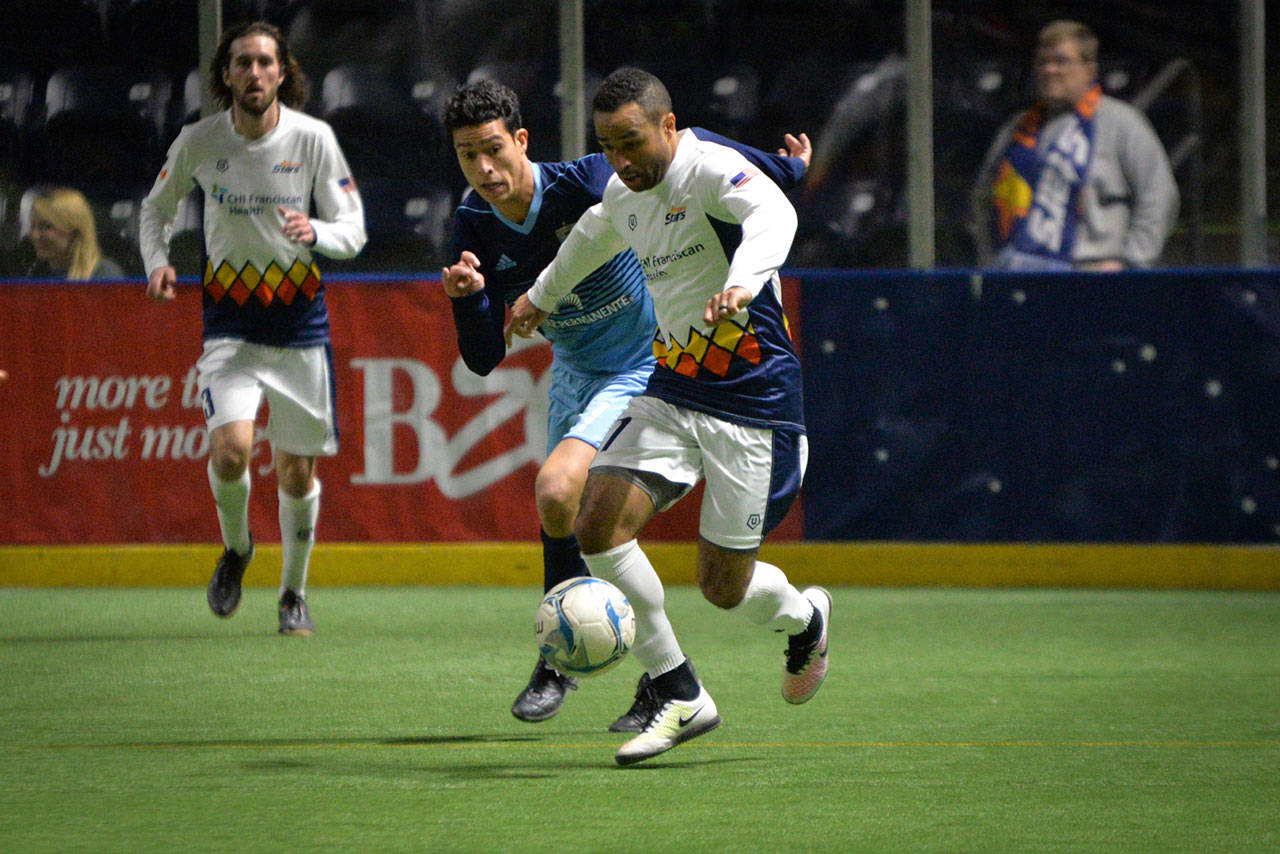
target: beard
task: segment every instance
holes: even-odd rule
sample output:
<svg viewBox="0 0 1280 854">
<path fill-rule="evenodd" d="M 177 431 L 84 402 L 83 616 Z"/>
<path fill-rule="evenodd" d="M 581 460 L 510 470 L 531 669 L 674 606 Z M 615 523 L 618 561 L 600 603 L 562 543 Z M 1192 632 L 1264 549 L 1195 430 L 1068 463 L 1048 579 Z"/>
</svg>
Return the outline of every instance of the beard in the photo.
<svg viewBox="0 0 1280 854">
<path fill-rule="evenodd" d="M 258 102 L 249 102 L 247 93 L 241 93 L 235 97 L 235 104 L 242 112 L 255 117 L 260 117 L 266 113 L 276 101 L 276 96 L 272 95 L 269 99 L 265 98 Z M 260 90 L 252 94 L 265 94 Z"/>
</svg>

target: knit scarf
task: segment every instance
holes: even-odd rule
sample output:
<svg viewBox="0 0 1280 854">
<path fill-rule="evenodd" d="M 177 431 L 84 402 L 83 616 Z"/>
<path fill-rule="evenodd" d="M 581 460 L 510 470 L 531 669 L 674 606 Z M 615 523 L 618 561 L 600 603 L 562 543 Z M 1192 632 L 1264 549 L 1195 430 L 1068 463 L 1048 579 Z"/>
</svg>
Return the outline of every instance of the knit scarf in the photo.
<svg viewBox="0 0 1280 854">
<path fill-rule="evenodd" d="M 995 244 L 1023 260 L 1008 266 L 1022 267 L 1037 266 L 1069 268 L 1079 220 L 1079 197 L 1092 159 L 1096 111 L 1102 95 L 1100 86 L 1096 85 L 1072 108 L 1073 120 L 1048 145 L 1042 154 L 1038 153 L 1039 136 L 1044 126 L 1044 107 L 1039 101 L 1024 114 L 999 165 L 992 197 L 997 214 L 993 222 Z"/>
</svg>

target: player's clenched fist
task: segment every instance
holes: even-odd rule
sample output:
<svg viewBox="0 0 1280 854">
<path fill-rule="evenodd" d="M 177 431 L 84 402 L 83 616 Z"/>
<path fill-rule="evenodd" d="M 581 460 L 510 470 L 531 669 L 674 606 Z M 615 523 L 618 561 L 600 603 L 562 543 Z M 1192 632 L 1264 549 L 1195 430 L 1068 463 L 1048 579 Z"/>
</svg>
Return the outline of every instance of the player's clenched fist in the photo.
<svg viewBox="0 0 1280 854">
<path fill-rule="evenodd" d="M 458 262 L 442 270 L 442 284 L 447 295 L 452 298 L 462 297 L 478 292 L 484 288 L 485 282 L 483 275 L 478 272 L 478 268 L 481 264 L 480 260 L 474 253 L 464 250 L 461 254 Z"/>
<path fill-rule="evenodd" d="M 148 281 L 146 294 L 149 299 L 159 302 L 167 302 L 173 300 L 176 294 L 175 286 L 176 282 L 176 272 L 173 266 L 164 266 L 152 271 Z"/>
</svg>

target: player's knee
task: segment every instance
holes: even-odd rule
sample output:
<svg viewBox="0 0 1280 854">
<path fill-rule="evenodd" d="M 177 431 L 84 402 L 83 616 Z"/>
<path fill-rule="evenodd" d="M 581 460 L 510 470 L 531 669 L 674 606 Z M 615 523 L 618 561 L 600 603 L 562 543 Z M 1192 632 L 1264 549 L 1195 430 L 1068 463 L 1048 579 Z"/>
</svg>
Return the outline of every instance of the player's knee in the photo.
<svg viewBox="0 0 1280 854">
<path fill-rule="evenodd" d="M 570 478 L 546 472 L 540 472 L 535 485 L 535 494 L 539 517 L 545 530 L 553 536 L 567 536 L 573 529 L 580 499 L 580 491 Z"/>
<path fill-rule="evenodd" d="M 248 449 L 243 449 L 237 446 L 224 446 L 211 449 L 210 461 L 214 473 L 221 481 L 236 481 L 242 478 L 248 466 L 250 454 Z"/>
<path fill-rule="evenodd" d="M 749 566 L 755 564 L 752 554 L 734 552 L 717 548 L 703 539 L 700 543 L 697 567 L 697 578 L 700 589 L 705 599 L 717 607 L 728 610 L 737 606 L 744 600 L 750 580 Z"/>
<path fill-rule="evenodd" d="M 574 533 L 577 539 L 582 553 L 590 555 L 607 551 L 612 547 L 609 538 L 605 532 L 593 529 L 580 515 L 574 526 Z"/>
<path fill-rule="evenodd" d="M 276 472 L 280 490 L 285 494 L 293 498 L 305 498 L 313 488 L 314 465 L 312 459 L 305 457 L 290 457 L 281 457 L 277 462 Z"/>
<path fill-rule="evenodd" d="M 712 578 L 699 578 L 699 585 L 704 598 L 709 602 L 719 608 L 726 610 L 734 608 L 743 601 L 745 594 L 745 586 L 724 577 L 714 577 Z"/>
</svg>

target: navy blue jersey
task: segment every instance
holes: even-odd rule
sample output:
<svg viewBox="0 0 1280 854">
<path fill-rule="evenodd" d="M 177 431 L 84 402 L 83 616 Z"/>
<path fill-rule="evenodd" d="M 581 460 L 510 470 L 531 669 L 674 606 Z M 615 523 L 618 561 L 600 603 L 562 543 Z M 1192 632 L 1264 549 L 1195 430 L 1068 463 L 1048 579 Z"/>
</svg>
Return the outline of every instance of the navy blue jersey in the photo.
<svg viewBox="0 0 1280 854">
<path fill-rule="evenodd" d="M 528 289 L 544 267 L 554 259 L 560 245 L 584 211 L 599 202 L 614 171 L 603 154 L 592 154 L 570 162 L 534 163 L 535 190 L 530 212 L 521 225 L 506 219 L 472 190 L 465 195 L 455 214 L 453 258 L 466 249 L 479 257 L 486 287 L 481 292 L 452 300 L 460 351 L 470 370 L 486 375 L 506 354 L 502 332 L 506 308 Z M 555 358 L 564 366 L 583 375 L 615 374 L 654 360 L 652 345 L 657 324 L 642 268 L 630 249 L 618 254 L 589 274 L 541 325 L 540 330 L 552 344 Z M 783 188 L 794 186 L 804 174 L 804 163 L 798 158 L 767 154 L 697 127 L 692 132 L 699 138 L 736 148 Z"/>
</svg>

